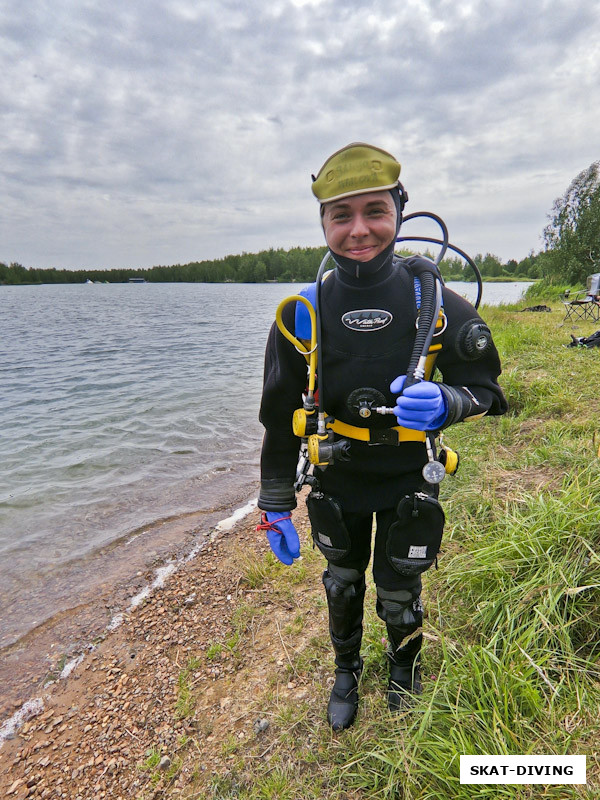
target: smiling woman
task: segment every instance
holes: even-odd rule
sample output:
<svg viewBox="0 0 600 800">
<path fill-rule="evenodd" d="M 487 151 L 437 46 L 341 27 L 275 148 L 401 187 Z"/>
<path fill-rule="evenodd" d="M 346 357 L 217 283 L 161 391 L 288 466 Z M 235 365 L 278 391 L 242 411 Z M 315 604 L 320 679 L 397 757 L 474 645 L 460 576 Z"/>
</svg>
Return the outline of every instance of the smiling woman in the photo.
<svg viewBox="0 0 600 800">
<path fill-rule="evenodd" d="M 397 217 L 396 208 L 389 192 L 384 191 L 363 195 L 359 195 L 342 199 L 324 206 L 323 225 L 326 240 L 331 252 L 362 262 L 368 261 L 376 257 L 395 241 Z"/>
<path fill-rule="evenodd" d="M 376 519 L 373 565 L 378 614 L 387 626 L 390 674 L 387 696 L 390 711 L 401 711 L 421 689 L 420 658 L 422 635 L 421 575 L 437 560 L 445 519 L 438 500 L 438 485 L 446 471 L 453 475 L 447 450 L 435 461 L 435 440 L 441 429 L 470 417 L 505 413 L 506 403 L 496 380 L 501 368 L 493 341 L 472 359 L 459 350 L 461 332 L 484 324 L 473 307 L 442 285 L 437 265 L 422 257 L 400 258 L 393 252 L 408 197 L 399 181 L 400 163 L 389 153 L 365 143 L 352 143 L 329 157 L 313 181 L 312 192 L 320 203 L 321 221 L 334 268 L 323 278 L 328 256 L 323 260 L 315 284 L 284 302 L 267 344 L 261 417 L 266 430 L 261 457 L 261 485 L 258 507 L 264 510 L 259 530 L 266 530 L 271 549 L 281 562 L 291 567 L 301 550 L 290 512 L 297 507 L 295 492 L 306 480 L 312 488 L 306 500 L 314 543 L 328 561 L 323 578 L 329 611 L 329 631 L 335 655 L 336 675 L 326 714 L 334 731 L 352 726 L 358 707 L 365 573 L 371 557 L 373 515 Z M 311 305 L 309 330 L 303 326 L 300 314 Z M 445 382 L 431 380 L 435 359 Z M 445 342 L 434 338 L 438 324 Z M 310 353 L 300 340 L 310 340 Z"/>
</svg>

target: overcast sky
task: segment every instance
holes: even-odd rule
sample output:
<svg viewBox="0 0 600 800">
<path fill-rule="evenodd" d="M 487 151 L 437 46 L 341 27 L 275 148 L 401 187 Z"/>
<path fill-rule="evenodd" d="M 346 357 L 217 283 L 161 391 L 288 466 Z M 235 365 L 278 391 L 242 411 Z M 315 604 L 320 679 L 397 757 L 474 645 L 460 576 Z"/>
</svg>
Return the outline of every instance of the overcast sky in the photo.
<svg viewBox="0 0 600 800">
<path fill-rule="evenodd" d="M 322 244 L 317 203 L 310 190 L 311 177 L 329 154 L 352 141 L 367 141 L 392 152 L 402 164 L 401 177 L 411 198 L 407 211 L 431 210 L 446 219 L 452 242 L 471 254 L 491 252 L 506 261 L 542 249 L 541 235 L 553 203 L 579 172 L 600 158 L 600 3 L 596 0 L 474 0 L 118 0 L 1 0 L 0 7 L 0 260 L 32 267 L 146 267 L 222 257 L 226 254 Z M 436 228 L 418 228 L 425 235 L 437 235 Z"/>
</svg>

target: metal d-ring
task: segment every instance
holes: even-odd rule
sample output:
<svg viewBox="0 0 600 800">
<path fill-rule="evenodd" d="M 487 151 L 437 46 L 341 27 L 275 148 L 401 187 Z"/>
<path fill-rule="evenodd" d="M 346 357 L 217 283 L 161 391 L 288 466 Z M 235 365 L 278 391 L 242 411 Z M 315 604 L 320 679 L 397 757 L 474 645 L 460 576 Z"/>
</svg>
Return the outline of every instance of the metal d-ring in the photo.
<svg viewBox="0 0 600 800">
<path fill-rule="evenodd" d="M 446 314 L 442 312 L 443 326 L 440 331 L 436 331 L 433 335 L 433 337 L 439 336 L 446 330 L 448 323 L 448 319 Z M 419 317 L 417 316 L 415 323 L 415 327 L 418 331 L 419 325 Z"/>
</svg>

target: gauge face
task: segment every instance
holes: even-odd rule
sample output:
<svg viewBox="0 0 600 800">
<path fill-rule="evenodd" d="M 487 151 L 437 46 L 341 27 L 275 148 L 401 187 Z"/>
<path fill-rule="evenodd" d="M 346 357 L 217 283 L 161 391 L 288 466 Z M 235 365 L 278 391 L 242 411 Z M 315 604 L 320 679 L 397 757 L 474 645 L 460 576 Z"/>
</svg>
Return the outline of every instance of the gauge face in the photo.
<svg viewBox="0 0 600 800">
<path fill-rule="evenodd" d="M 443 465 L 437 461 L 430 461 L 422 468 L 422 475 L 427 482 L 431 484 L 439 484 L 444 478 L 446 473 Z"/>
</svg>

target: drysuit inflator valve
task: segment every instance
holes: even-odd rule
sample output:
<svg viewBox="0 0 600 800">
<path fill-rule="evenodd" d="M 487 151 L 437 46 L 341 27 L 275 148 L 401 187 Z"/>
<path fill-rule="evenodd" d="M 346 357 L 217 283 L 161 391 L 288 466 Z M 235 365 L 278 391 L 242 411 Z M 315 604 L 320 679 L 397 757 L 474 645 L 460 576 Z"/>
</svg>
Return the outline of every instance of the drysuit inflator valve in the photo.
<svg viewBox="0 0 600 800">
<path fill-rule="evenodd" d="M 349 396 L 347 400 L 347 405 L 350 411 L 363 419 L 367 419 L 371 417 L 373 413 L 384 414 L 393 413 L 393 409 L 389 409 L 385 407 L 386 399 L 382 393 L 375 389 L 370 387 L 365 387 L 354 390 Z"/>
</svg>

